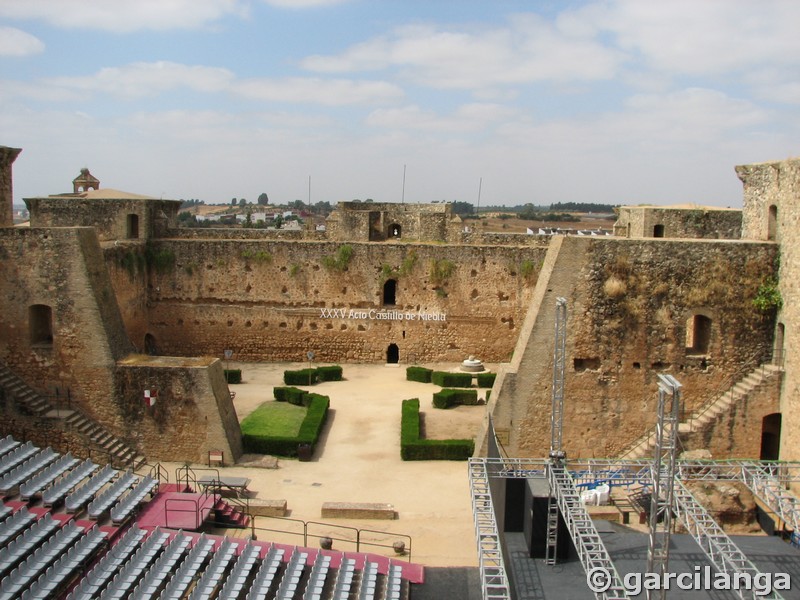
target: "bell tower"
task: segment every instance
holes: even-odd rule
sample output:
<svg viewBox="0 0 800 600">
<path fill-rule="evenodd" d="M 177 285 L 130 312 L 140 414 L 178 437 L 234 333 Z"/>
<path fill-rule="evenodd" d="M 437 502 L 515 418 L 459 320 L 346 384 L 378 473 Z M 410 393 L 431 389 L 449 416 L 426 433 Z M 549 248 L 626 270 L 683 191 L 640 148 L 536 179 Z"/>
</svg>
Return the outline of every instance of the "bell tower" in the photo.
<svg viewBox="0 0 800 600">
<path fill-rule="evenodd" d="M 13 200 L 12 177 L 12 165 L 15 160 L 21 151 L 21 149 L 8 147 L 4 146 L 0 146 L 0 227 L 13 227 Z"/>
<path fill-rule="evenodd" d="M 100 183 L 98 179 L 92 175 L 87 168 L 81 168 L 80 175 L 73 180 L 73 192 L 76 194 L 90 190 L 98 190 L 100 187 Z"/>
</svg>

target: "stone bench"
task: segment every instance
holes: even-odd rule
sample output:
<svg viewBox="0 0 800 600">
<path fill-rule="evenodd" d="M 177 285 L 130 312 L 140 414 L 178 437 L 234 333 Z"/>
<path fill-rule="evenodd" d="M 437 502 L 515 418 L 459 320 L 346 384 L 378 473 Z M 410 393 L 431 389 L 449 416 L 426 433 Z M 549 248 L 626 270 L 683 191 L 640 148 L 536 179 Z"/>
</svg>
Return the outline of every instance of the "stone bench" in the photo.
<svg viewBox="0 0 800 600">
<path fill-rule="evenodd" d="M 275 517 L 284 517 L 287 513 L 287 501 L 284 499 L 267 499 L 253 498 L 249 500 L 249 513 L 254 516 Z"/>
<path fill-rule="evenodd" d="M 321 517 L 324 518 L 376 519 L 393 520 L 397 518 L 397 515 L 392 504 L 384 503 L 333 502 L 326 502 L 322 504 Z"/>
</svg>

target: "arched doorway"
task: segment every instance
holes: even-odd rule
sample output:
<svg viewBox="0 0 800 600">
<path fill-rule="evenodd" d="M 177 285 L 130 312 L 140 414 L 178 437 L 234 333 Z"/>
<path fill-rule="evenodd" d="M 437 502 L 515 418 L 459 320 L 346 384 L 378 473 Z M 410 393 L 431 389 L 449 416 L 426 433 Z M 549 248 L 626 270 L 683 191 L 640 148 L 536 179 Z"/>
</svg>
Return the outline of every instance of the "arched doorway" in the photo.
<svg viewBox="0 0 800 600">
<path fill-rule="evenodd" d="M 153 356 L 158 354 L 157 350 L 156 341 L 155 337 L 151 333 L 146 333 L 144 340 L 144 348 L 145 354 Z"/>
<path fill-rule="evenodd" d="M 396 303 L 396 297 L 397 281 L 393 279 L 389 279 L 384 283 L 383 290 L 383 305 L 387 305 L 394 306 Z"/>
<path fill-rule="evenodd" d="M 782 418 L 781 413 L 773 413 L 765 416 L 762 420 L 761 449 L 760 456 L 760 460 L 778 460 L 780 448 L 781 422 Z"/>
<path fill-rule="evenodd" d="M 386 353 L 386 364 L 395 364 L 399 363 L 399 347 L 393 343 L 388 346 Z"/>
</svg>

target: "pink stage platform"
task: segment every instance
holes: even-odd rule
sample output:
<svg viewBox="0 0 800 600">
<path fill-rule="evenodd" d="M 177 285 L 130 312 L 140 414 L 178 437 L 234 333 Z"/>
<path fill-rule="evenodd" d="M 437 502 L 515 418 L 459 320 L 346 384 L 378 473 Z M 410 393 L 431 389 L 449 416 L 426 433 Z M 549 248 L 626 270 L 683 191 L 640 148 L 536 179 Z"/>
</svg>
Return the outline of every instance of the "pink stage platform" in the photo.
<svg viewBox="0 0 800 600">
<path fill-rule="evenodd" d="M 141 510 L 136 520 L 138 527 L 145 528 L 162 527 L 192 531 L 199 530 L 213 509 L 217 499 L 214 495 L 195 493 L 186 493 L 167 491 L 157 493 L 153 499 Z"/>
</svg>

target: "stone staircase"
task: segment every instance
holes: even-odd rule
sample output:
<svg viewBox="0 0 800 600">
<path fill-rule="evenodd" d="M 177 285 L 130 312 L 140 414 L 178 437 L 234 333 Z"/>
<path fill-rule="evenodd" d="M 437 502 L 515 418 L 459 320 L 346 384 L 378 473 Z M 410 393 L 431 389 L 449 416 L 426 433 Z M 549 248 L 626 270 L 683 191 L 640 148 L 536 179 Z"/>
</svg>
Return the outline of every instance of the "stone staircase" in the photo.
<svg viewBox="0 0 800 600">
<path fill-rule="evenodd" d="M 772 364 L 762 364 L 732 386 L 718 397 L 701 407 L 678 425 L 679 436 L 699 431 L 723 414 L 729 412 L 734 405 L 745 399 L 757 388 L 782 371 L 780 366 Z M 656 445 L 655 426 L 619 454 L 619 458 L 635 460 L 652 457 Z"/>
<path fill-rule="evenodd" d="M 21 412 L 39 418 L 45 418 L 58 423 L 63 429 L 78 433 L 87 441 L 87 445 L 98 450 L 100 454 L 99 460 L 103 460 L 118 468 L 123 467 L 135 470 L 146 463 L 146 458 L 101 426 L 87 417 L 78 410 L 71 408 L 67 409 L 54 407 L 43 397 L 29 386 L 4 364 L 0 363 L 0 388 L 4 389 L 7 396 L 14 401 Z"/>
</svg>

